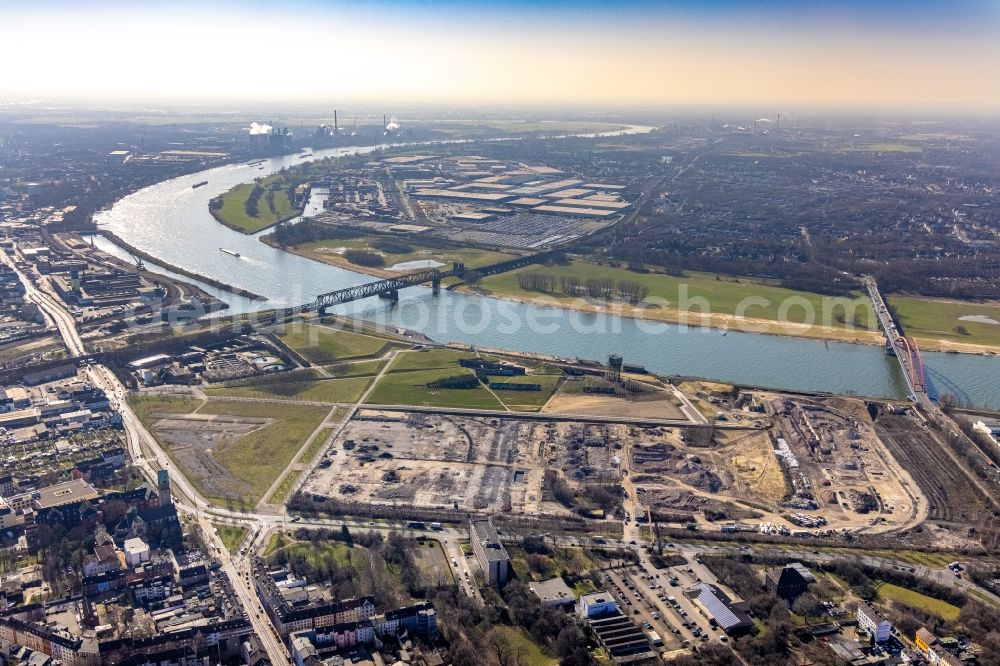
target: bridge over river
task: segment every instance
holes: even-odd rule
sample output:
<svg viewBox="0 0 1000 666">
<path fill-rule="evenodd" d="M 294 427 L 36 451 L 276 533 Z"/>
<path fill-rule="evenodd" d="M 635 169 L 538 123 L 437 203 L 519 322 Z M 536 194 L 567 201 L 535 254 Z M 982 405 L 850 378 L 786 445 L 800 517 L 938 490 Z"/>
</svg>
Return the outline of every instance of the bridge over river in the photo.
<svg viewBox="0 0 1000 666">
<path fill-rule="evenodd" d="M 550 258 L 555 251 L 549 251 L 519 257 L 471 269 L 460 263 L 455 263 L 449 270 L 432 269 L 424 270 L 320 294 L 315 301 L 292 309 L 295 312 L 314 310 L 324 313 L 331 307 L 374 296 L 382 297 L 397 302 L 399 290 L 408 287 L 430 283 L 435 294 L 439 293 L 441 281 L 450 277 L 467 278 L 474 273 L 480 277 L 484 277 L 514 270 L 535 263 L 540 263 Z"/>
<path fill-rule="evenodd" d="M 897 358 L 907 382 L 912 398 L 930 411 L 936 411 L 937 407 L 931 399 L 927 391 L 924 366 L 916 340 L 901 334 L 893 319 L 873 277 L 865 276 L 863 280 L 867 288 L 882 329 L 886 337 L 886 351 Z"/>
</svg>

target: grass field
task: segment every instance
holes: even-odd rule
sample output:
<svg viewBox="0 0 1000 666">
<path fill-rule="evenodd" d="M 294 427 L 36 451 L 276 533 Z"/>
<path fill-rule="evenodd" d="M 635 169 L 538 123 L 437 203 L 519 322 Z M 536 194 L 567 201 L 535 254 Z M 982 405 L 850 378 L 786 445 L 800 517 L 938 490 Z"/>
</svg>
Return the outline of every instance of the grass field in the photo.
<svg viewBox="0 0 1000 666">
<path fill-rule="evenodd" d="M 876 588 L 876 595 L 881 599 L 900 603 L 915 608 L 924 610 L 937 616 L 946 621 L 954 621 L 958 619 L 960 609 L 950 603 L 901 587 L 888 583 L 879 583 Z"/>
<path fill-rule="evenodd" d="M 302 453 L 298 460 L 302 464 L 307 465 L 312 462 L 327 443 L 327 440 L 335 428 L 323 428 Z M 343 414 L 343 410 L 338 410 L 338 414 L 335 415 L 335 418 L 342 418 Z"/>
<path fill-rule="evenodd" d="M 534 642 L 529 635 L 522 630 L 511 626 L 497 626 L 496 630 L 502 632 L 510 643 L 515 653 L 520 653 L 516 662 L 522 666 L 554 666 L 559 663 L 557 659 L 548 656 L 539 645 Z"/>
<path fill-rule="evenodd" d="M 268 503 L 273 504 L 282 504 L 286 501 L 287 496 L 301 475 L 301 471 L 290 471 L 283 479 L 272 495 L 268 498 Z"/>
<path fill-rule="evenodd" d="M 479 138 L 484 135 L 484 130 L 493 130 L 512 134 L 541 133 L 549 134 L 554 133 L 597 133 L 610 132 L 624 129 L 624 125 L 585 121 L 554 121 L 550 122 L 536 121 L 486 121 L 470 123 L 459 122 L 455 123 L 439 123 L 434 125 L 433 130 L 449 135 L 452 139 Z"/>
<path fill-rule="evenodd" d="M 308 436 L 326 416 L 329 410 L 323 407 L 274 403 L 209 402 L 197 411 L 201 414 L 222 414 L 234 416 L 268 417 L 276 420 L 262 429 L 241 438 L 216 455 L 216 459 L 235 476 L 251 484 L 252 490 L 251 500 L 255 503 L 267 490 L 281 472 L 292 460 Z"/>
<path fill-rule="evenodd" d="M 873 143 L 845 148 L 846 152 L 868 152 L 909 153 L 922 152 L 922 148 L 905 144 L 885 142 L 883 143 Z"/>
<path fill-rule="evenodd" d="M 537 411 L 541 409 L 552 395 L 557 387 L 562 377 L 561 374 L 530 374 L 522 376 L 508 377 L 490 377 L 493 383 L 503 382 L 512 384 L 535 383 L 542 385 L 542 390 L 537 392 L 507 391 L 500 389 L 491 389 L 500 401 L 509 408 L 516 411 Z"/>
<path fill-rule="evenodd" d="M 421 351 L 410 351 L 399 353 L 389 369 L 389 374 L 406 371 L 417 370 L 427 370 L 444 368 L 461 369 L 458 365 L 459 360 L 465 358 L 471 358 L 476 355 L 472 352 L 447 349 L 428 349 Z"/>
<path fill-rule="evenodd" d="M 340 360 L 375 355 L 390 343 L 385 339 L 372 336 L 315 325 L 296 323 L 277 336 L 280 340 L 312 363 L 319 365 L 328 365 Z"/>
<path fill-rule="evenodd" d="M 909 296 L 893 296 L 888 297 L 889 303 L 896 308 L 900 322 L 906 334 L 916 338 L 922 347 L 930 348 L 961 344 L 991 347 L 1000 347 L 1000 324 L 994 324 L 978 321 L 964 321 L 958 318 L 965 316 L 984 316 L 1000 322 L 1000 303 L 987 303 L 983 304 L 938 300 Z M 960 326 L 965 328 L 964 334 L 955 330 Z"/>
<path fill-rule="evenodd" d="M 370 376 L 377 373 L 385 361 L 381 359 L 373 359 L 371 360 L 354 361 L 346 364 L 336 364 L 326 367 L 327 370 L 338 378 Z"/>
<path fill-rule="evenodd" d="M 464 374 L 472 374 L 469 370 L 458 365 L 458 360 L 475 356 L 472 352 L 448 349 L 431 349 L 422 351 L 409 351 L 398 354 L 387 372 L 366 401 L 371 404 L 399 404 L 464 408 L 499 409 L 506 407 L 515 411 L 538 411 L 548 400 L 558 385 L 561 375 L 550 366 L 528 366 L 529 374 L 515 377 L 494 376 L 489 379 L 494 382 L 523 383 L 537 383 L 542 385 L 542 390 L 538 392 L 490 391 L 483 387 L 472 389 L 428 389 L 425 384 L 437 380 Z"/>
<path fill-rule="evenodd" d="M 387 373 L 368 396 L 367 404 L 396 404 L 481 409 L 502 409 L 502 406 L 492 394 L 481 386 L 473 389 L 429 389 L 426 384 L 433 381 L 463 374 L 472 374 L 469 370 L 456 365 L 452 367 L 426 370 L 399 371 Z"/>
<path fill-rule="evenodd" d="M 234 477 L 249 485 L 250 491 L 244 499 L 251 504 L 258 500 L 295 456 L 308 436 L 328 414 L 329 409 L 324 407 L 273 402 L 247 402 L 209 401 L 202 404 L 200 400 L 154 397 L 143 397 L 131 401 L 137 415 L 156 436 L 152 414 L 157 412 L 190 413 L 197 407 L 197 413 L 240 417 L 271 418 L 272 422 L 243 436 L 226 439 L 212 454 L 215 461 Z M 206 488 L 197 470 L 186 468 L 171 446 L 163 447 L 197 490 L 210 499 L 225 502 L 227 498 L 212 495 Z"/>
<path fill-rule="evenodd" d="M 144 396 L 136 399 L 130 399 L 129 403 L 136 415 L 144 424 L 149 425 L 152 414 L 156 412 L 186 414 L 193 411 L 203 403 L 199 398 L 177 397 Z"/>
<path fill-rule="evenodd" d="M 203 391 L 209 396 L 219 396 L 257 398 L 272 400 L 300 400 L 336 403 L 343 402 L 354 403 L 359 399 L 372 380 L 372 375 L 367 376 L 339 378 L 335 379 L 321 379 L 313 381 L 284 384 L 276 382 L 254 387 L 229 387 L 207 388 Z"/>
<path fill-rule="evenodd" d="M 217 524 L 213 523 L 218 534 L 223 543 L 231 553 L 235 553 L 239 548 L 247 537 L 249 531 L 246 527 Z"/>
<path fill-rule="evenodd" d="M 292 207 L 285 188 L 276 177 L 269 177 L 260 180 L 258 184 L 265 189 L 265 193 L 259 197 L 257 215 L 252 217 L 246 210 L 246 204 L 256 184 L 252 183 L 238 185 L 221 195 L 222 203 L 221 208 L 211 210 L 214 217 L 224 225 L 247 234 L 252 234 L 300 214 L 300 211 Z"/>
<path fill-rule="evenodd" d="M 400 239 L 413 250 L 405 253 L 384 252 L 373 245 L 380 238 L 372 235 L 354 239 L 336 239 L 310 242 L 295 247 L 297 251 L 317 260 L 336 265 L 356 267 L 340 253 L 340 248 L 364 250 L 381 254 L 385 262 L 384 270 L 398 264 L 416 261 L 433 260 L 449 266 L 456 262 L 464 263 L 471 268 L 506 260 L 515 256 L 509 253 L 468 247 L 438 247 L 418 244 L 405 239 Z M 369 270 L 363 266 L 360 270 Z"/>
<path fill-rule="evenodd" d="M 739 316 L 767 322 L 801 324 L 811 322 L 819 330 L 826 321 L 832 328 L 852 337 L 859 332 L 867 332 L 868 323 L 877 326 L 869 299 L 858 292 L 852 299 L 835 299 L 814 293 L 791 290 L 754 280 L 701 274 L 693 274 L 681 277 L 665 275 L 661 273 L 639 273 L 620 268 L 580 261 L 575 261 L 565 266 L 532 266 L 482 279 L 481 288 L 495 295 L 527 299 L 549 298 L 565 305 L 571 305 L 579 299 L 560 293 L 550 294 L 521 289 L 517 277 L 523 273 L 540 273 L 553 276 L 557 282 L 562 278 L 577 278 L 584 281 L 589 278 L 636 282 L 648 289 L 647 300 L 660 307 L 651 310 L 645 315 L 655 317 L 657 310 L 675 315 L 689 314 L 691 323 L 698 324 L 703 312 L 720 317 L 719 321 Z M 838 314 L 844 314 L 845 324 L 835 321 Z M 853 326 L 856 313 L 860 329 Z"/>
</svg>

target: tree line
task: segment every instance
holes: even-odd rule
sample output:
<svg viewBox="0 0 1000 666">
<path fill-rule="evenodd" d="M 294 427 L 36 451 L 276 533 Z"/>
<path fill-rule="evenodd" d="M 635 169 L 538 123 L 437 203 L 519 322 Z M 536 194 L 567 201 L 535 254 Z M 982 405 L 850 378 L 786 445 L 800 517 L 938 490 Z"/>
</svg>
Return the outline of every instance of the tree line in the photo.
<svg viewBox="0 0 1000 666">
<path fill-rule="evenodd" d="M 583 278 L 576 276 L 558 276 L 543 272 L 534 271 L 518 274 L 518 286 L 524 290 L 545 293 L 560 293 L 567 296 L 582 297 L 607 300 L 618 299 L 634 305 L 643 301 L 649 294 L 648 288 L 638 282 L 631 280 L 622 280 L 616 281 L 610 278 Z"/>
</svg>

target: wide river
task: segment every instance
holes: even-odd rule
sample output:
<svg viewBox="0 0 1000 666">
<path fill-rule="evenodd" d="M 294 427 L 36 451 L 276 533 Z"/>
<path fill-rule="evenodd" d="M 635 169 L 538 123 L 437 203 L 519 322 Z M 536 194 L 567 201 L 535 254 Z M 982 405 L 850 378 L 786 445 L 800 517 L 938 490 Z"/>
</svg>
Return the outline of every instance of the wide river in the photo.
<svg viewBox="0 0 1000 666">
<path fill-rule="evenodd" d="M 640 364 L 657 373 L 692 376 L 792 390 L 819 391 L 881 397 L 903 397 L 907 391 L 898 364 L 878 347 L 801 339 L 680 326 L 543 307 L 443 291 L 435 298 L 427 287 L 405 289 L 396 307 L 375 298 L 342 306 L 338 310 L 387 325 L 417 330 L 439 342 L 458 342 L 521 351 L 600 360 L 615 352 L 623 354 L 627 363 Z M 280 251 L 217 223 L 207 210 L 209 200 L 234 186 L 312 159 L 374 150 L 371 146 L 321 150 L 306 158 L 296 155 L 269 159 L 257 165 L 232 164 L 169 180 L 138 190 L 97 215 L 97 222 L 134 246 L 167 263 L 267 297 L 267 301 L 252 301 L 189 279 L 230 305 L 232 313 L 307 303 L 321 293 L 369 281 L 374 278 Z M 1000 408 L 1000 356 L 929 353 L 924 355 L 932 393 L 952 393 L 975 404 Z M 102 237 L 97 246 L 121 257 L 129 255 Z M 220 247 L 241 253 L 239 258 L 220 251 Z M 165 274 L 170 272 L 150 264 L 148 270 Z M 193 183 L 208 181 L 206 186 L 192 188 Z"/>
</svg>

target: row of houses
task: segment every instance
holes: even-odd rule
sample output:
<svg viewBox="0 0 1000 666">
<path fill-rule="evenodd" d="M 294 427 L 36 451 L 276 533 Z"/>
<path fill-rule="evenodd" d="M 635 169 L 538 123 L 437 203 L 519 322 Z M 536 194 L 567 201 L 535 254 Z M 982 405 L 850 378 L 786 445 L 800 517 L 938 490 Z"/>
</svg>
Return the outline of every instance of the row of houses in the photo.
<svg viewBox="0 0 1000 666">
<path fill-rule="evenodd" d="M 21 646 L 51 658 L 50 663 L 58 663 L 64 666 L 141 666 L 166 663 L 184 663 L 177 660 L 178 655 L 196 656 L 199 648 L 210 648 L 213 655 L 237 657 L 244 640 L 252 634 L 252 625 L 244 618 L 221 620 L 175 632 L 144 638 L 131 638 L 102 641 L 95 638 L 75 636 L 62 629 L 55 628 L 45 623 L 45 607 L 37 603 L 6 611 L 0 615 L 0 644 L 8 654 L 12 646 Z"/>
<path fill-rule="evenodd" d="M 373 645 L 380 647 L 384 638 L 398 638 L 412 634 L 428 637 L 433 637 L 437 632 L 436 612 L 429 601 L 420 604 L 393 610 L 359 621 L 326 626 L 292 633 L 289 638 L 293 660 L 299 666 L 309 666 L 322 663 L 319 659 L 320 652 L 324 650 L 340 650 L 362 645 Z"/>
<path fill-rule="evenodd" d="M 288 577 L 287 570 L 269 571 L 262 559 L 258 558 L 253 563 L 253 579 L 258 598 L 279 634 L 290 635 L 302 632 L 314 632 L 317 641 L 334 643 L 343 647 L 363 643 L 372 643 L 376 636 L 393 635 L 404 629 L 422 634 L 433 634 L 436 630 L 436 614 L 431 604 L 425 603 L 375 614 L 375 598 L 370 596 L 340 600 L 330 599 L 323 595 L 312 595 L 308 589 L 287 586 L 283 590 L 277 582 Z"/>
<path fill-rule="evenodd" d="M 924 627 L 916 631 L 914 642 L 923 655 L 927 662 L 933 666 L 962 666 L 963 662 L 957 657 L 946 649 L 942 641 L 932 632 Z"/>
</svg>

